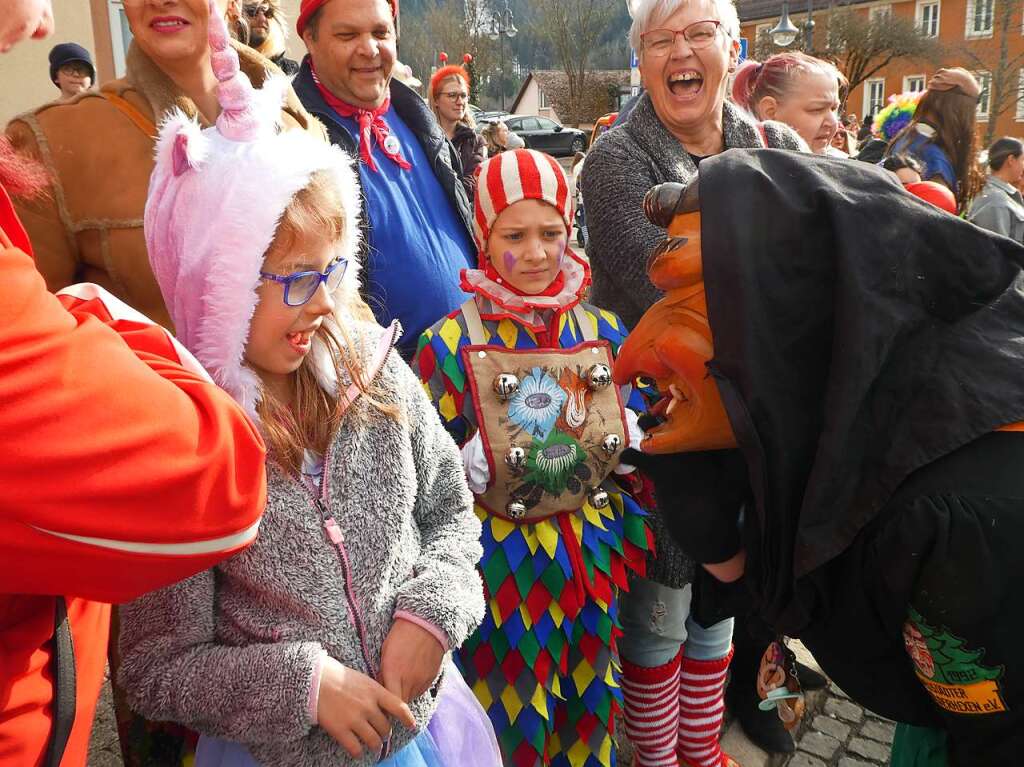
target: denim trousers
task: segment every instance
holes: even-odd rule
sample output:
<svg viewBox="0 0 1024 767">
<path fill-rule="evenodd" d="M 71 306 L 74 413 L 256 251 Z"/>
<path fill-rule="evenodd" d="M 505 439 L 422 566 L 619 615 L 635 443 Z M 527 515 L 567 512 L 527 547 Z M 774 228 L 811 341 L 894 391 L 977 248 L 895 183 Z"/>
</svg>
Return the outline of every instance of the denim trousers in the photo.
<svg viewBox="0 0 1024 767">
<path fill-rule="evenodd" d="M 636 578 L 631 582 L 629 592 L 621 592 L 619 617 L 624 632 L 618 644 L 621 657 L 633 664 L 649 669 L 666 664 L 678 654 L 680 646 L 685 644 L 685 657 L 697 660 L 713 660 L 726 656 L 731 648 L 734 621 L 730 617 L 705 629 L 690 616 L 692 588 L 689 584 L 681 589 L 672 588 L 644 578 Z"/>
</svg>

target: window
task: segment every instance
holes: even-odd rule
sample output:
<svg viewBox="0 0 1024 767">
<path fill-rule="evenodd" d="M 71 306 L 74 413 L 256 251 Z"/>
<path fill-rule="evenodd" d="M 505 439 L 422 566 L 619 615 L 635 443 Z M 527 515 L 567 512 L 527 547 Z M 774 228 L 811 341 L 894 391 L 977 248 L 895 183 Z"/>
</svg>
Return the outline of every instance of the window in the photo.
<svg viewBox="0 0 1024 767">
<path fill-rule="evenodd" d="M 887 5 L 880 5 L 874 6 L 869 9 L 869 20 L 873 22 L 877 19 L 887 17 L 892 15 L 892 10 L 891 5 L 885 4 Z"/>
<path fill-rule="evenodd" d="M 549 107 L 546 91 L 542 88 L 538 88 L 539 109 L 548 109 Z"/>
<path fill-rule="evenodd" d="M 913 93 L 924 92 L 926 85 L 926 80 L 925 75 L 912 75 L 903 78 L 903 93 Z"/>
<path fill-rule="evenodd" d="M 933 38 L 938 37 L 939 27 L 940 3 L 935 1 L 926 1 L 918 0 L 916 8 L 916 22 L 921 35 L 925 37 L 929 37 Z"/>
<path fill-rule="evenodd" d="M 982 71 L 973 72 L 981 89 L 978 101 L 977 112 L 978 119 L 982 121 L 989 119 L 990 107 L 991 73 Z"/>
<path fill-rule="evenodd" d="M 988 37 L 992 35 L 994 6 L 994 0 L 968 0 L 965 36 L 970 37 Z"/>
<path fill-rule="evenodd" d="M 866 81 L 864 88 L 863 115 L 874 115 L 884 107 L 885 103 L 884 93 L 885 91 L 885 82 L 884 78 L 875 78 Z"/>
<path fill-rule="evenodd" d="M 1017 120 L 1024 120 L 1024 68 L 1019 71 L 1018 81 L 1017 100 L 1016 105 L 1015 116 Z"/>
<path fill-rule="evenodd" d="M 550 119 L 542 117 L 538 117 L 536 120 L 538 124 L 540 130 L 554 130 L 559 124 Z"/>
<path fill-rule="evenodd" d="M 773 25 L 769 23 L 756 24 L 753 45 L 750 51 L 751 56 L 753 52 L 753 47 L 756 47 L 757 41 L 761 40 L 763 37 L 767 37 L 769 32 Z"/>
<path fill-rule="evenodd" d="M 539 122 L 536 118 L 528 117 L 521 118 L 521 119 L 517 130 L 524 131 L 537 131 L 539 128 Z"/>
<path fill-rule="evenodd" d="M 132 39 L 132 35 L 125 12 L 123 0 L 108 0 L 107 5 L 115 72 L 115 77 L 124 77 L 126 70 L 125 57 Z"/>
<path fill-rule="evenodd" d="M 507 118 L 503 121 L 509 130 L 519 130 L 522 128 L 523 118 Z"/>
</svg>

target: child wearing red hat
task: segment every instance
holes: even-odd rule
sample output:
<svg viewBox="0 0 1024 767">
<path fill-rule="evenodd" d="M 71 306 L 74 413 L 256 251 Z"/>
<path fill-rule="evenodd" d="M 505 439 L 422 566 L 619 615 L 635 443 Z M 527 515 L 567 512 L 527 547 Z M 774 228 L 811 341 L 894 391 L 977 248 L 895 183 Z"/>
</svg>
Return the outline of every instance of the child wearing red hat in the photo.
<svg viewBox="0 0 1024 767">
<path fill-rule="evenodd" d="M 641 508 L 628 491 L 636 475 L 618 461 L 623 448 L 640 438 L 635 412 L 626 406 L 631 394 L 611 385 L 610 367 L 627 332 L 618 316 L 583 302 L 590 277 L 588 260 L 567 247 L 572 226 L 572 201 L 564 171 L 551 156 L 522 148 L 497 155 L 480 165 L 474 215 L 475 236 L 481 268 L 462 272 L 462 287 L 473 297 L 422 335 L 414 364 L 451 433 L 460 444 L 482 531 L 483 556 L 479 565 L 489 606 L 483 623 L 457 654 L 463 673 L 491 718 L 507 765 L 530 767 L 537 765 L 613 765 L 613 715 L 620 709 L 618 596 L 630 572 L 642 573 L 651 542 Z"/>
</svg>

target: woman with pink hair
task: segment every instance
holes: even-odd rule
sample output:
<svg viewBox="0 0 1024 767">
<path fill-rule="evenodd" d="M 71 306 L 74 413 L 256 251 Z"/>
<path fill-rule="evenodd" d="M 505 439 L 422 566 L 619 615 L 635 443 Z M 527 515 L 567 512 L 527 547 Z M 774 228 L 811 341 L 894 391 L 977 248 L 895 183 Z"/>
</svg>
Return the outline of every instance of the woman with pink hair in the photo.
<svg viewBox="0 0 1024 767">
<path fill-rule="evenodd" d="M 803 138 L 815 154 L 826 154 L 839 125 L 838 113 L 840 88 L 846 84 L 845 78 L 832 63 L 795 51 L 773 55 L 762 63 L 751 60 L 744 62 L 736 72 L 732 88 L 733 101 L 760 120 L 775 120 L 789 125 Z"/>
</svg>

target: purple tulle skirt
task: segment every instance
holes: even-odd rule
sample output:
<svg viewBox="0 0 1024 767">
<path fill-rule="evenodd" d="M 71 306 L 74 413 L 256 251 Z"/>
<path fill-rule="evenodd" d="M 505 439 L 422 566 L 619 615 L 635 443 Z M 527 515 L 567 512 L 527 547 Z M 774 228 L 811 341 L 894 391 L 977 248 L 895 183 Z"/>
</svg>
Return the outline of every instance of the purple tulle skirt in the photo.
<svg viewBox="0 0 1024 767">
<path fill-rule="evenodd" d="M 426 729 L 400 751 L 381 762 L 379 767 L 462 767 L 466 765 L 477 767 L 502 767 L 501 756 L 491 723 L 483 709 L 451 661 L 447 659 L 443 685 L 439 691 L 437 708 Z M 199 738 L 194 767 L 261 767 L 243 744 L 203 735 Z"/>
</svg>

